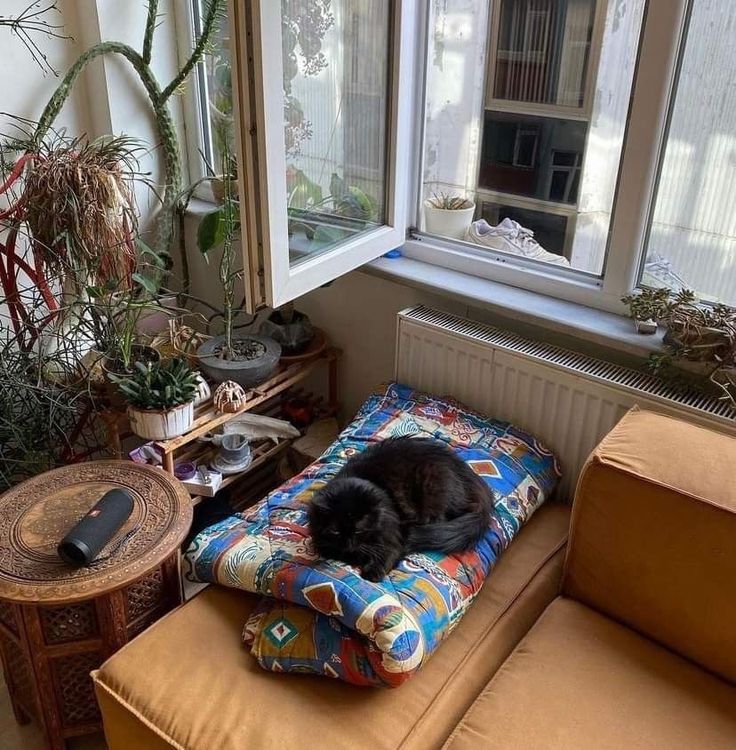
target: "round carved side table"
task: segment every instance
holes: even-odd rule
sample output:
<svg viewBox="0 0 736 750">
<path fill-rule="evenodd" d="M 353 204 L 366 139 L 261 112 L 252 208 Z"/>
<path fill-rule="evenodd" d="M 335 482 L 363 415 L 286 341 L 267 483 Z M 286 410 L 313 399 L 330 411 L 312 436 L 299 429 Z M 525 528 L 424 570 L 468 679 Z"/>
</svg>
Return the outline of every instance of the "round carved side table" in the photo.
<svg viewBox="0 0 736 750">
<path fill-rule="evenodd" d="M 68 466 L 47 472 L 18 485 L 0 497 L 0 654 L 16 720 L 24 724 L 34 718 L 42 727 L 49 749 L 62 750 L 68 738 L 99 731 L 102 725 L 89 673 L 119 648 L 182 601 L 179 547 L 191 527 L 192 507 L 189 494 L 175 478 L 161 470 L 125 461 L 100 461 Z M 74 568 L 61 561 L 55 550 L 64 533 L 106 492 L 114 487 L 128 490 L 135 502 L 129 519 L 90 567 Z"/>
</svg>

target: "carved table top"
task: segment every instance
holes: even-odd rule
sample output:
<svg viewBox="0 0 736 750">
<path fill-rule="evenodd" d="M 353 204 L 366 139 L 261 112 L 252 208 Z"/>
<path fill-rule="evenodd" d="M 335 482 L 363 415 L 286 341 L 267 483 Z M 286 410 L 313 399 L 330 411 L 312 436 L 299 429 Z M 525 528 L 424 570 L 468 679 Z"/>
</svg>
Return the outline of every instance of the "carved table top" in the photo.
<svg viewBox="0 0 736 750">
<path fill-rule="evenodd" d="M 19 484 L 0 497 L 0 598 L 21 603 L 68 603 L 93 598 L 130 584 L 168 558 L 179 546 L 190 529 L 192 517 L 191 498 L 180 482 L 163 470 L 126 461 L 93 461 L 52 470 Z M 103 550 L 91 567 L 71 567 L 58 557 L 56 549 L 63 536 L 107 491 L 115 488 L 126 489 L 135 500 L 131 516 Z M 133 528 L 133 532 L 118 550 L 114 548 L 117 542 Z"/>
</svg>

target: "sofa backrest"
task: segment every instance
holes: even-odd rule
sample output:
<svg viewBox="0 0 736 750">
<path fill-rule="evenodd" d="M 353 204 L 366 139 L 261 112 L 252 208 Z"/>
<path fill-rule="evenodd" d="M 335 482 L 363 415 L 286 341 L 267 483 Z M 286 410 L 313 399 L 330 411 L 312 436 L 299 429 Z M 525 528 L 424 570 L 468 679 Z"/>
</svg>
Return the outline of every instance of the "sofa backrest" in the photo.
<svg viewBox="0 0 736 750">
<path fill-rule="evenodd" d="M 562 593 L 580 601 L 664 645 L 736 684 L 736 438 L 651 412 L 631 410 L 595 449 L 582 471 L 575 496 Z"/>
</svg>

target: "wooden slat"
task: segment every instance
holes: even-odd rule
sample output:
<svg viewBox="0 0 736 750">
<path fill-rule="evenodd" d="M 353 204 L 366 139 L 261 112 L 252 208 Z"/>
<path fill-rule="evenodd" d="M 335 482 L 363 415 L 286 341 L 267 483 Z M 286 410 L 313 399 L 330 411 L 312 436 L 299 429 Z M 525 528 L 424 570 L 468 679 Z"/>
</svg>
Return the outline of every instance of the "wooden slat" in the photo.
<svg viewBox="0 0 736 750">
<path fill-rule="evenodd" d="M 274 445 L 270 440 L 258 444 L 252 448 L 254 458 L 249 467 L 243 471 L 236 474 L 230 475 L 224 478 L 222 483 L 218 489 L 218 492 L 230 485 L 242 479 L 272 459 L 293 442 L 289 439 L 285 439 Z M 192 497 L 193 504 L 197 505 L 204 500 L 212 499 L 208 497 L 196 495 Z M 267 444 L 271 444 L 269 448 Z"/>
<path fill-rule="evenodd" d="M 160 441 L 155 444 L 164 454 L 172 453 L 232 419 L 238 415 L 252 410 L 260 404 L 283 392 L 302 380 L 319 364 L 324 361 L 331 361 L 339 357 L 339 350 L 331 348 L 326 350 L 320 357 L 305 363 L 295 363 L 257 387 L 250 390 L 248 394 L 256 394 L 254 398 L 250 398 L 243 408 L 234 414 L 230 413 L 222 414 L 218 413 L 211 404 L 211 399 L 203 405 L 203 409 L 200 415 L 196 417 L 192 429 L 184 435 L 167 441 Z"/>
</svg>

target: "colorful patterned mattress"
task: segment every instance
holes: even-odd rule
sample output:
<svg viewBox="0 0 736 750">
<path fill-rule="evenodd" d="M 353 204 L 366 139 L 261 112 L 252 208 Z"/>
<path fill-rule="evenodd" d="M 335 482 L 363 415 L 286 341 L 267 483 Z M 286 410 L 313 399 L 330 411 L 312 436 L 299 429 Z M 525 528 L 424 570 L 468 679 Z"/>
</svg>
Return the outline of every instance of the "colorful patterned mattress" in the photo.
<svg viewBox="0 0 736 750">
<path fill-rule="evenodd" d="M 507 423 L 486 419 L 448 398 L 436 398 L 393 383 L 366 401 L 355 418 L 318 460 L 253 507 L 204 530 L 192 542 L 185 556 L 186 574 L 190 580 L 217 583 L 264 595 L 244 627 L 244 640 L 262 667 L 271 671 L 321 674 L 359 685 L 397 686 L 414 674 L 452 631 L 476 596 L 503 550 L 556 486 L 560 474 L 554 456 L 533 437 Z M 409 555 L 382 581 L 375 583 L 362 579 L 358 570 L 344 563 L 318 558 L 312 548 L 307 519 L 307 505 L 313 493 L 327 482 L 350 457 L 374 441 L 401 435 L 434 436 L 450 445 L 494 490 L 496 501 L 490 529 L 475 549 L 452 555 L 431 552 Z"/>
</svg>

